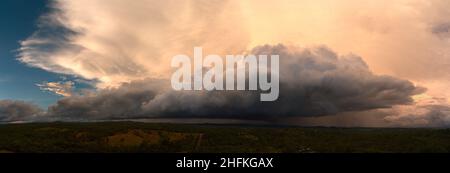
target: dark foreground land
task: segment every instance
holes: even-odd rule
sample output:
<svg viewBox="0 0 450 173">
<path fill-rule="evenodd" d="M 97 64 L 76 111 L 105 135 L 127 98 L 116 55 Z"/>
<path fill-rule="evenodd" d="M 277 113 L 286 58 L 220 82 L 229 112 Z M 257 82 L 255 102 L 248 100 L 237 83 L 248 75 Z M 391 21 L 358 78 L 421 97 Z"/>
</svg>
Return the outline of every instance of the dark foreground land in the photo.
<svg viewBox="0 0 450 173">
<path fill-rule="evenodd" d="M 0 125 L 0 152 L 65 153 L 78 152 L 107 152 L 182 153 L 336 153 L 395 153 L 450 152 L 450 130 L 444 129 L 403 129 L 325 128 L 270 127 L 244 126 L 198 125 L 157 124 L 126 122 L 109 122 L 105 123 L 62 123 L 40 124 L 22 124 Z"/>
</svg>

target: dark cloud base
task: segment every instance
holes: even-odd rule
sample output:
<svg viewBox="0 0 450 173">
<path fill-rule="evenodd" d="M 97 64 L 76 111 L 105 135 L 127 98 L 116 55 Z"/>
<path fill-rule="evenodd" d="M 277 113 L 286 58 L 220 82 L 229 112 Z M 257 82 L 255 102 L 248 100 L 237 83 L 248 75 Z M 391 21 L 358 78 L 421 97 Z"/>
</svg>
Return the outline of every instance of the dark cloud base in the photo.
<svg viewBox="0 0 450 173">
<path fill-rule="evenodd" d="M 359 56 L 351 55 L 338 57 L 336 53 L 325 47 L 306 49 L 279 44 L 274 46 L 267 45 L 254 48 L 252 54 L 280 55 L 280 96 L 277 102 L 260 102 L 260 93 L 245 91 L 215 91 L 211 92 L 199 91 L 173 91 L 170 87 L 170 81 L 159 79 L 150 79 L 132 82 L 115 89 L 109 89 L 87 94 L 68 97 L 60 100 L 54 105 L 49 107 L 44 116 L 40 116 L 39 120 L 96 120 L 171 117 L 176 118 L 227 118 L 240 119 L 271 120 L 294 117 L 313 117 L 338 114 L 353 111 L 363 111 L 412 103 L 412 96 L 424 92 L 423 88 L 416 87 L 413 83 L 390 76 L 379 76 L 372 73 L 366 64 Z M 10 117 L 6 115 L 11 111 L 3 111 L 3 120 L 17 120 L 37 113 L 22 114 L 12 113 Z M 13 109 L 8 106 L 4 106 L 0 109 L 8 110 Z M 30 109 L 25 105 L 23 108 Z"/>
<path fill-rule="evenodd" d="M 44 113 L 39 107 L 31 103 L 21 101 L 5 100 L 0 100 L 0 122 L 9 122 L 20 121 L 24 121 L 37 118 Z"/>
<path fill-rule="evenodd" d="M 277 102 L 259 102 L 260 92 L 238 91 L 215 91 L 211 92 L 199 91 L 174 91 L 169 89 L 170 81 L 153 79 L 132 82 L 117 89 L 104 90 L 87 96 L 75 96 L 62 99 L 55 105 L 50 107 L 47 114 L 58 119 L 114 119 L 169 117 L 184 118 L 225 118 L 248 119 L 274 119 L 290 117 L 307 117 L 331 115 L 351 111 L 361 111 L 382 108 L 388 108 L 395 105 L 412 103 L 411 96 L 421 93 L 425 89 L 415 87 L 411 82 L 388 76 L 378 76 L 373 74 L 361 58 L 353 55 L 339 57 L 330 49 L 323 47 L 308 49 L 279 45 L 273 46 L 268 45 L 254 48 L 251 54 L 275 54 L 280 55 L 280 96 Z"/>
</svg>

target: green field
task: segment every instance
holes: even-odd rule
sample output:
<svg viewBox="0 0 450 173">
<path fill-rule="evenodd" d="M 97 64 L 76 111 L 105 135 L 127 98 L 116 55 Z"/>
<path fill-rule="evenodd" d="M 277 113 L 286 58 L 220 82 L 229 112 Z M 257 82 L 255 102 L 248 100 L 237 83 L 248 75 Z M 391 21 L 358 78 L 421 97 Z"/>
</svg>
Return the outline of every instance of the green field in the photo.
<svg viewBox="0 0 450 173">
<path fill-rule="evenodd" d="M 434 152 L 432 153 L 450 152 L 450 130 L 444 129 L 381 129 L 359 128 L 315 128 L 283 127 L 223 125 L 191 125 L 161 124 L 126 122 L 107 122 L 103 123 L 65 123 L 19 124 L 0 125 L 0 152 L 7 153 L 74 153 L 99 152 L 103 153 L 128 152 L 159 153 L 424 153 Z"/>
</svg>

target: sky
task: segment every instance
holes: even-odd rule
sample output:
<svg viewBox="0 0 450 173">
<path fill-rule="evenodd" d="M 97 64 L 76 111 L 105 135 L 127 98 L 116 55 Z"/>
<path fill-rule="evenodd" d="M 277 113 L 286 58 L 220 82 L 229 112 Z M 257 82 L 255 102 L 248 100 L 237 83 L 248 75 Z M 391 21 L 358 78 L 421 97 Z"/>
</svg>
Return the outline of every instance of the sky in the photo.
<svg viewBox="0 0 450 173">
<path fill-rule="evenodd" d="M 55 102 L 59 97 L 56 95 L 49 93 L 42 92 L 35 84 L 45 81 L 59 80 L 59 75 L 35 68 L 30 68 L 26 65 L 16 60 L 17 56 L 17 51 L 20 47 L 20 41 L 24 40 L 32 34 L 37 27 L 37 21 L 40 15 L 46 12 L 48 9 L 45 1 L 7 0 L 1 2 L 0 9 L 0 21 L 3 23 L 0 29 L 0 99 L 14 99 L 30 101 L 45 107 Z"/>
<path fill-rule="evenodd" d="M 17 60 L 18 54 L 20 47 L 20 41 L 26 40 L 38 27 L 39 19 L 41 15 L 50 12 L 49 1 L 45 0 L 30 1 L 22 0 L 6 0 L 1 2 L 0 11 L 0 20 L 5 26 L 0 28 L 0 99 L 25 100 L 25 101 L 34 103 L 43 108 L 47 108 L 49 105 L 53 104 L 64 95 L 59 94 L 52 92 L 43 92 L 42 87 L 38 86 L 54 81 L 63 81 L 74 77 L 54 73 L 37 68 L 33 68 Z M 78 87 L 80 88 L 91 88 L 84 83 L 74 84 L 73 88 Z"/>
<path fill-rule="evenodd" d="M 0 103 L 0 118 L 4 121 L 18 121 L 26 119 L 53 120 L 85 120 L 172 117 L 179 118 L 223 118 L 264 120 L 273 123 L 301 125 L 399 127 L 446 127 L 450 125 L 449 81 L 450 55 L 450 2 L 443 0 L 246 0 L 196 0 L 178 1 L 138 0 L 130 2 L 119 0 L 84 0 L 70 1 L 56 0 L 27 2 L 26 1 L 1 1 L 1 20 L 8 26 L 0 28 L 0 73 Z M 172 70 L 170 63 L 172 57 L 179 54 L 191 55 L 195 46 L 202 46 L 205 54 L 222 54 L 269 53 L 280 54 L 281 76 L 280 100 L 271 104 L 256 102 L 256 94 L 245 92 L 174 92 L 168 83 Z"/>
</svg>

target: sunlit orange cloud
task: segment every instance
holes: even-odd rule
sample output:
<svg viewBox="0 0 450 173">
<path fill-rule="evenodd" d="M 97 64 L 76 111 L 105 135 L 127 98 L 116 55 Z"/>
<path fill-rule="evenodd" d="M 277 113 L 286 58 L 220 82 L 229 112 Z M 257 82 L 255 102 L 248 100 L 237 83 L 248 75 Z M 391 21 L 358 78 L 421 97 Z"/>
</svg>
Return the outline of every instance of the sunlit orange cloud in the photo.
<svg viewBox="0 0 450 173">
<path fill-rule="evenodd" d="M 268 43 L 290 43 L 304 45 L 326 45 L 342 53 L 354 53 L 362 56 L 372 69 L 377 73 L 394 75 L 414 79 L 426 79 L 440 77 L 448 77 L 449 58 L 449 40 L 432 31 L 440 25 L 449 25 L 447 17 L 450 12 L 446 7 L 450 5 L 449 1 L 435 0 L 351 0 L 304 0 L 300 1 L 294 0 L 277 1 L 265 0 L 244 1 L 242 5 L 245 13 L 246 22 L 251 34 L 252 45 L 256 45 Z"/>
<path fill-rule="evenodd" d="M 41 22 L 44 27 L 33 36 L 22 42 L 21 55 L 20 60 L 28 64 L 53 72 L 76 75 L 81 77 L 100 81 L 97 86 L 101 88 L 116 86 L 121 83 L 148 77 L 168 77 L 170 68 L 170 61 L 173 56 L 180 54 L 192 54 L 194 46 L 203 46 L 205 53 L 226 54 L 240 53 L 245 51 L 249 41 L 248 36 L 240 21 L 241 11 L 236 2 L 201 0 L 184 1 L 172 0 L 167 1 L 151 0 L 143 0 L 130 2 L 121 0 L 85 0 L 69 1 L 55 0 L 52 6 L 58 10 L 42 18 Z M 68 28 L 76 33 L 50 37 L 39 35 L 47 27 L 56 27 Z M 50 52 L 46 50 L 42 51 L 38 46 L 48 44 L 55 44 L 58 50 Z M 62 45 L 60 37 L 67 38 Z"/>
<path fill-rule="evenodd" d="M 196 0 L 180 2 L 170 1 L 143 0 L 130 3 L 123 1 L 94 1 L 82 0 L 78 1 L 55 1 L 54 6 L 63 12 L 51 16 L 52 21 L 59 21 L 64 26 L 81 33 L 70 38 L 72 43 L 85 49 L 64 48 L 42 59 L 27 48 L 45 40 L 34 37 L 22 42 L 24 51 L 21 59 L 30 64 L 42 67 L 48 70 L 76 74 L 88 78 L 98 78 L 106 84 L 114 81 L 139 78 L 147 73 L 164 75 L 171 57 L 176 54 L 192 52 L 193 46 L 204 46 L 207 53 L 227 54 L 240 53 L 257 45 L 284 43 L 304 46 L 325 45 L 343 54 L 352 53 L 360 55 L 376 73 L 393 75 L 410 79 L 426 79 L 440 77 L 448 77 L 449 57 L 449 39 L 444 35 L 432 31 L 437 27 L 448 25 L 446 17 L 450 12 L 444 7 L 450 5 L 448 1 L 442 0 L 313 0 L 279 0 L 214 1 Z M 57 69 L 47 64 L 60 66 L 66 70 Z"/>
<path fill-rule="evenodd" d="M 32 37 L 22 43 L 22 55 L 20 59 L 28 64 L 40 67 L 53 72 L 74 74 L 85 78 L 100 80 L 99 87 L 106 87 L 151 76 L 168 76 L 170 58 L 178 54 L 191 54 L 193 46 L 204 46 L 205 53 L 226 54 L 241 53 L 258 45 L 283 43 L 304 46 L 325 45 L 342 54 L 354 53 L 361 56 L 375 73 L 392 75 L 405 78 L 426 85 L 429 80 L 444 82 L 449 77 L 450 57 L 448 26 L 450 21 L 446 16 L 450 13 L 448 9 L 443 7 L 449 6 L 450 2 L 443 0 L 310 0 L 284 0 L 208 1 L 202 0 L 182 1 L 170 1 L 144 0 L 131 3 L 119 0 L 111 1 L 96 0 L 98 1 L 81 0 L 77 1 L 54 1 L 54 7 L 60 9 L 60 13 L 55 13 L 44 19 L 50 19 L 48 23 L 56 23 L 80 33 L 69 37 L 71 46 L 62 47 L 56 52 L 41 52 L 31 49 L 34 45 L 49 41 L 50 38 Z"/>
<path fill-rule="evenodd" d="M 303 47 L 326 46 L 342 55 L 347 54 L 355 54 L 361 56 L 375 74 L 389 75 L 409 80 L 420 86 L 428 88 L 428 92 L 421 96 L 415 96 L 416 104 L 422 104 L 424 99 L 435 98 L 447 99 L 450 95 L 442 94 L 449 92 L 450 56 L 450 1 L 446 0 L 188 0 L 184 1 L 174 0 L 139 0 L 134 1 L 112 0 L 79 0 L 73 1 L 53 0 L 52 2 L 55 12 L 42 17 L 40 30 L 22 42 L 19 60 L 29 65 L 57 73 L 74 75 L 87 79 L 95 79 L 97 88 L 117 87 L 122 83 L 151 77 L 155 78 L 168 78 L 171 73 L 170 62 L 172 57 L 179 54 L 192 54 L 194 46 L 202 46 L 205 54 L 237 54 L 244 53 L 259 45 L 279 43 Z M 55 36 L 50 37 L 42 30 L 56 26 L 69 29 L 75 33 L 60 33 Z M 56 47 L 53 51 L 41 48 L 49 45 Z"/>
<path fill-rule="evenodd" d="M 450 80 L 450 21 L 446 16 L 450 16 L 450 1 L 440 0 L 325 0 L 282 1 L 257 0 L 253 1 L 244 1 L 242 5 L 245 10 L 246 23 L 251 33 L 251 45 L 256 45 L 268 43 L 288 43 L 302 45 L 325 45 L 342 53 L 352 53 L 361 55 L 375 73 L 398 76 L 412 81 L 418 85 L 428 88 L 428 93 L 415 97 L 415 104 L 410 106 L 395 107 L 398 111 L 405 115 L 417 113 L 415 107 L 431 104 L 436 98 L 443 99 L 449 98 Z M 448 104 L 448 101 L 439 101 L 439 104 Z"/>
</svg>

